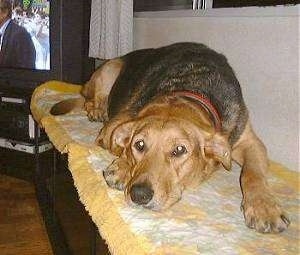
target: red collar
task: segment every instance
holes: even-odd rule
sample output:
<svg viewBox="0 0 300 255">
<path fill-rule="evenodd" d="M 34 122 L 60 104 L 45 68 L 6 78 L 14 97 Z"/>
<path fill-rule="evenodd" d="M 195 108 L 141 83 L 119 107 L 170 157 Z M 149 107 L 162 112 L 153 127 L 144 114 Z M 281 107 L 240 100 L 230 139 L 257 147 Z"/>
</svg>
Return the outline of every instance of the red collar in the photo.
<svg viewBox="0 0 300 255">
<path fill-rule="evenodd" d="M 211 102 L 205 95 L 191 91 L 181 90 L 183 91 L 175 91 L 171 94 L 178 96 L 176 95 L 192 99 L 198 102 L 211 116 L 214 122 L 214 125 L 217 132 L 220 132 L 222 127 L 222 124 L 221 119 L 219 113 L 215 107 Z"/>
</svg>

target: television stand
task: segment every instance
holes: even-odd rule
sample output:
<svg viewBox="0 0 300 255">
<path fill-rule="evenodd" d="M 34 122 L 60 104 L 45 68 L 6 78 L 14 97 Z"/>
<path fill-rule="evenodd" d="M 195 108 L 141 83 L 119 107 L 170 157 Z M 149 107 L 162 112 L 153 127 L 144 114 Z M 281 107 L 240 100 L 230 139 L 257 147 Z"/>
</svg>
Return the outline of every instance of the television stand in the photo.
<svg viewBox="0 0 300 255">
<path fill-rule="evenodd" d="M 34 143 L 30 143 L 22 141 L 18 141 L 6 138 L 4 138 L 0 137 L 0 147 L 8 149 L 13 150 L 19 151 L 31 154 L 35 154 L 36 152 L 36 147 L 37 149 L 37 153 L 42 153 L 47 151 L 53 148 L 53 145 L 48 141 L 39 142 L 37 145 L 37 147 Z"/>
</svg>

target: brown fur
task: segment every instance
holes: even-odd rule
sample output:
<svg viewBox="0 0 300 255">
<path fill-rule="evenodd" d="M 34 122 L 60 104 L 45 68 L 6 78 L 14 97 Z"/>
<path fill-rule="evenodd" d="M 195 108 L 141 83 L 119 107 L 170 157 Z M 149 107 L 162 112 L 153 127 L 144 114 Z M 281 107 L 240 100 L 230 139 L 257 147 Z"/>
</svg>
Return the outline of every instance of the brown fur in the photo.
<svg viewBox="0 0 300 255">
<path fill-rule="evenodd" d="M 207 111 L 196 103 L 180 97 L 165 94 L 159 95 L 135 113 L 132 106 L 142 94 L 143 90 L 135 90 L 131 95 L 131 99 L 115 114 L 109 118 L 108 108 L 116 102 L 111 100 L 110 95 L 116 86 L 121 86 L 124 74 L 128 70 L 128 59 L 118 58 L 107 62 L 95 72 L 88 83 L 83 87 L 82 94 L 86 98 L 85 109 L 90 120 L 104 120 L 104 125 L 97 139 L 97 143 L 118 157 L 104 172 L 105 179 L 109 186 L 125 191 L 126 200 L 130 203 L 138 203 L 149 209 L 156 210 L 166 209 L 180 199 L 183 190 L 197 185 L 206 179 L 221 166 L 230 171 L 232 159 L 241 165 L 241 186 L 243 194 L 242 208 L 244 213 L 246 225 L 260 232 L 281 232 L 287 228 L 289 221 L 273 196 L 267 183 L 266 177 L 268 168 L 268 160 L 265 147 L 253 131 L 246 110 L 244 110 L 244 117 L 239 119 L 235 113 L 240 109 L 236 102 L 232 104 L 232 114 L 226 123 L 227 131 L 216 131 L 213 121 Z M 144 192 L 145 197 L 150 196 L 150 201 L 144 201 L 139 192 Z M 234 134 L 238 129 L 242 130 L 241 135 Z M 237 121 L 243 121 L 247 122 L 246 127 Z"/>
<path fill-rule="evenodd" d="M 122 67 L 123 62 L 119 59 L 115 59 L 109 61 L 97 70 L 95 72 L 92 76 L 90 80 L 86 83 L 81 92 L 86 99 L 85 106 L 85 110 L 87 111 L 89 119 L 93 121 L 94 120 L 107 120 L 107 106 L 108 96 L 113 85 Z"/>
<path fill-rule="evenodd" d="M 207 178 L 216 170 L 216 166 L 218 162 L 223 164 L 229 170 L 231 166 L 229 145 L 224 137 L 214 133 L 214 129 L 205 112 L 194 109 L 194 105 L 187 107 L 190 103 L 180 100 L 170 108 L 168 102 L 157 102 L 150 105 L 141 112 L 137 120 L 131 121 L 117 120 L 108 124 L 102 131 L 98 139 L 103 142 L 103 146 L 111 151 L 120 157 L 106 170 L 106 179 L 110 186 L 118 186 L 115 188 L 124 189 L 121 184 L 125 184 L 127 200 L 130 201 L 130 192 L 132 184 L 146 182 L 150 183 L 154 190 L 154 200 L 146 207 L 156 210 L 160 210 L 170 206 L 180 198 L 182 190 L 187 187 L 195 186 Z M 188 152 L 182 157 L 176 157 L 172 156 L 172 151 L 180 144 L 185 144 Z M 147 151 L 140 153 L 134 149 L 133 144 L 142 138 L 147 144 Z M 228 156 L 224 156 L 226 151 Z"/>
</svg>

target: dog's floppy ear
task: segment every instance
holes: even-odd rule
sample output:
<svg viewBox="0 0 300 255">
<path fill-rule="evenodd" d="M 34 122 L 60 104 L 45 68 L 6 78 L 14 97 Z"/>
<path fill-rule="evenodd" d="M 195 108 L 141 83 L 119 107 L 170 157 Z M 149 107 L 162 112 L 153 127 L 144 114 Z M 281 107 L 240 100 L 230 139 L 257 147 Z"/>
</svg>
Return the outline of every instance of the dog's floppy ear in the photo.
<svg viewBox="0 0 300 255">
<path fill-rule="evenodd" d="M 111 138 L 111 149 L 115 149 L 112 147 L 119 146 L 124 148 L 129 141 L 130 138 L 132 134 L 133 124 L 134 126 L 134 121 L 130 121 L 122 124 L 117 127 L 112 134 Z"/>
<path fill-rule="evenodd" d="M 205 155 L 209 158 L 212 158 L 218 162 L 220 162 L 226 170 L 230 170 L 231 168 L 231 148 L 229 144 L 227 139 L 223 136 L 217 133 L 210 138 L 205 141 L 204 150 Z"/>
<path fill-rule="evenodd" d="M 134 121 L 127 121 L 129 122 L 125 122 L 117 126 L 113 131 L 110 138 L 110 151 L 114 154 L 119 156 L 122 152 L 128 142 L 129 142 L 133 132 Z"/>
</svg>

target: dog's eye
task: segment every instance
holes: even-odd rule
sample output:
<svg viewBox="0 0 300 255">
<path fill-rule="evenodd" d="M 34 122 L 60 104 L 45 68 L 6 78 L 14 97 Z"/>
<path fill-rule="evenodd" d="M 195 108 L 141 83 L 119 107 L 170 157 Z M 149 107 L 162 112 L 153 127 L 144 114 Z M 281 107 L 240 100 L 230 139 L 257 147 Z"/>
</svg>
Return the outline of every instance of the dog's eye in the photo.
<svg viewBox="0 0 300 255">
<path fill-rule="evenodd" d="M 137 150 L 141 152 L 144 151 L 145 147 L 145 144 L 143 140 L 139 140 L 135 142 L 134 146 Z"/>
<path fill-rule="evenodd" d="M 187 151 L 186 147 L 184 145 L 180 145 L 178 146 L 173 150 L 171 154 L 173 155 L 171 156 L 178 157 L 186 153 Z"/>
</svg>

